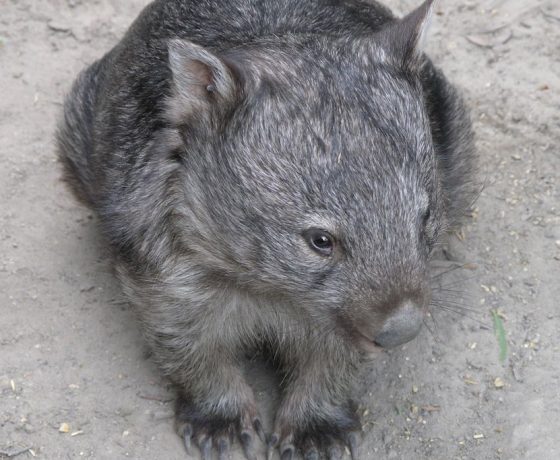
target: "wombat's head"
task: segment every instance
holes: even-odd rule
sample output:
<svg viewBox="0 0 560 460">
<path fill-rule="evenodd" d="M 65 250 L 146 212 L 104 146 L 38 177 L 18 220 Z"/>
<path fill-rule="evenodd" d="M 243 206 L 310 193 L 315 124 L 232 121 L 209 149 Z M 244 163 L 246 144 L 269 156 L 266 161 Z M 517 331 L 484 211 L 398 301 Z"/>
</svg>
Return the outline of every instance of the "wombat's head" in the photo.
<svg viewBox="0 0 560 460">
<path fill-rule="evenodd" d="M 412 339 L 418 333 L 429 298 L 428 259 L 445 221 L 441 200 L 432 136 L 418 74 L 422 59 L 418 46 L 430 8 L 429 1 L 410 15 L 374 35 L 354 37 L 284 37 L 228 51 L 220 56 L 188 42 L 174 41 L 169 47 L 174 89 L 167 114 L 181 132 L 185 147 L 181 182 L 184 186 L 185 243 L 212 272 L 248 289 L 280 296 L 324 325 L 343 329 L 358 345 L 391 347 Z"/>
</svg>

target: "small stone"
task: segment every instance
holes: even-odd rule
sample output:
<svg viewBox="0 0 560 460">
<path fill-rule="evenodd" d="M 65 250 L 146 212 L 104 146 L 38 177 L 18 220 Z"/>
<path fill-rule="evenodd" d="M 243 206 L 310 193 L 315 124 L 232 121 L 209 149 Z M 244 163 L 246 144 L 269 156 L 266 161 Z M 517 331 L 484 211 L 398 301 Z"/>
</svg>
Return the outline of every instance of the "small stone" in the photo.
<svg viewBox="0 0 560 460">
<path fill-rule="evenodd" d="M 62 433 L 68 433 L 70 431 L 70 427 L 68 423 L 62 423 L 60 426 L 58 431 Z"/>
<path fill-rule="evenodd" d="M 65 33 L 70 31 L 71 29 L 69 25 L 54 20 L 50 20 L 47 25 L 49 29 L 55 32 L 61 32 Z"/>
<path fill-rule="evenodd" d="M 504 381 L 499 377 L 497 377 L 496 379 L 495 377 L 494 384 L 495 388 L 500 389 L 504 387 L 505 385 Z"/>
</svg>

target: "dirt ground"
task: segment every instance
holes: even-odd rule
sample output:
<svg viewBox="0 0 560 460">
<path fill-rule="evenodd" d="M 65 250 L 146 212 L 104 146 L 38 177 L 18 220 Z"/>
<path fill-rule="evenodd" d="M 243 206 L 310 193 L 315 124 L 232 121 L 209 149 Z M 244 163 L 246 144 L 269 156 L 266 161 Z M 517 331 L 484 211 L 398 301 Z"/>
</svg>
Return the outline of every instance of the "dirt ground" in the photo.
<svg viewBox="0 0 560 460">
<path fill-rule="evenodd" d="M 472 109 L 486 188 L 479 199 L 477 209 L 462 238 L 452 239 L 447 257 L 467 267 L 444 275 L 442 283 L 457 292 L 447 292 L 448 306 L 461 314 L 435 308 L 435 321 L 413 343 L 380 356 L 373 367 L 361 409 L 364 420 L 363 459 L 560 459 L 560 361 L 559 357 L 560 300 L 560 7 L 557 1 L 501 0 L 442 0 L 438 7 L 429 39 L 429 53 L 463 91 Z M 172 427 L 172 395 L 148 357 L 131 310 L 121 301 L 106 252 L 95 228 L 95 219 L 74 201 L 59 180 L 59 168 L 54 156 L 53 133 L 63 98 L 77 72 L 115 44 L 147 0 L 0 0 L 0 457 L 60 459 L 183 459 L 187 457 Z M 502 316 L 508 344 L 507 358 L 501 363 L 491 310 Z M 273 392 L 263 378 L 256 378 L 259 398 L 266 406 Z M 396 11 L 408 11 L 417 1 L 388 1 Z M 441 262 L 440 271 L 453 267 L 453 261 Z"/>
</svg>

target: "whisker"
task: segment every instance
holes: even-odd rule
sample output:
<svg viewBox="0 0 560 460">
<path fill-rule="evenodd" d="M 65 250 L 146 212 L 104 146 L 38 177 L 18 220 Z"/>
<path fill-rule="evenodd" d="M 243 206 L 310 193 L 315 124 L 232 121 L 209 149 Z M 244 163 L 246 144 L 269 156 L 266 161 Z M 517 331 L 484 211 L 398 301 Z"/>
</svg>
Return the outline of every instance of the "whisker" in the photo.
<svg viewBox="0 0 560 460">
<path fill-rule="evenodd" d="M 437 306 L 451 306 L 455 308 L 464 310 L 469 311 L 475 313 L 482 313 L 481 309 L 475 307 L 471 305 L 465 305 L 464 303 L 451 300 L 447 299 L 439 300 L 441 299 L 436 299 L 432 301 L 432 303 Z"/>
<path fill-rule="evenodd" d="M 466 293 L 466 291 L 455 290 L 446 288 L 440 289 L 436 287 L 432 287 L 432 293 L 435 294 L 440 294 L 445 296 L 446 299 L 448 295 L 449 296 L 453 298 L 459 298 L 463 297 Z"/>
<path fill-rule="evenodd" d="M 438 337 L 436 335 L 433 330 L 429 325 L 425 318 L 423 318 L 423 324 L 428 331 L 429 331 L 431 335 L 434 339 L 434 340 L 439 341 Z"/>
<path fill-rule="evenodd" d="M 448 288 L 456 285 L 460 283 L 465 283 L 474 279 L 476 279 L 480 277 L 482 275 L 478 274 L 471 277 L 461 279 L 453 281 L 449 283 L 441 285 L 442 288 Z"/>
<path fill-rule="evenodd" d="M 437 292 L 433 292 L 432 299 L 435 301 L 445 301 L 450 300 L 456 302 L 462 302 L 464 301 L 465 295 L 464 294 L 442 293 Z"/>
<path fill-rule="evenodd" d="M 439 330 L 439 325 L 436 320 L 435 315 L 434 316 L 433 312 L 431 312 L 429 313 L 432 320 L 434 324 L 435 328 Z"/>
<path fill-rule="evenodd" d="M 466 263 L 464 264 L 456 265 L 443 271 L 436 274 L 431 277 L 432 280 L 441 278 L 443 276 L 456 270 L 464 268 L 470 264 Z"/>
<path fill-rule="evenodd" d="M 452 307 L 441 305 L 436 305 L 432 304 L 432 306 L 456 315 L 464 317 L 480 325 L 480 327 L 486 330 L 487 330 L 491 329 L 485 323 L 477 319 L 461 310 L 457 310 Z"/>
<path fill-rule="evenodd" d="M 466 292 L 465 290 L 451 289 L 446 288 L 442 288 L 436 285 L 436 286 L 431 287 L 434 288 L 432 289 L 438 292 L 449 292 L 459 294 L 465 294 Z"/>
</svg>

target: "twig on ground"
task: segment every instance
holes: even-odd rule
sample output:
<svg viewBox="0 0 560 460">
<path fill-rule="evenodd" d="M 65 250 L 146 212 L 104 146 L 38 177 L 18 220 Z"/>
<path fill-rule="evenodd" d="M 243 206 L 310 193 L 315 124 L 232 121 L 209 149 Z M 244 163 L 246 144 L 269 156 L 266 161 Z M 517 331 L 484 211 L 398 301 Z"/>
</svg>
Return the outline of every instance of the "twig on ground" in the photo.
<svg viewBox="0 0 560 460">
<path fill-rule="evenodd" d="M 10 451 L 0 450 L 0 458 L 13 458 L 22 454 L 26 453 L 31 450 L 32 447 L 28 447 L 23 449 L 15 451 Z"/>
</svg>

